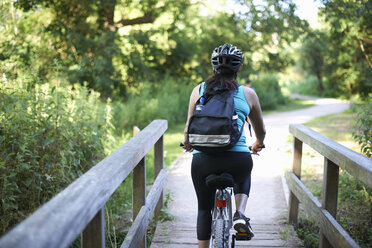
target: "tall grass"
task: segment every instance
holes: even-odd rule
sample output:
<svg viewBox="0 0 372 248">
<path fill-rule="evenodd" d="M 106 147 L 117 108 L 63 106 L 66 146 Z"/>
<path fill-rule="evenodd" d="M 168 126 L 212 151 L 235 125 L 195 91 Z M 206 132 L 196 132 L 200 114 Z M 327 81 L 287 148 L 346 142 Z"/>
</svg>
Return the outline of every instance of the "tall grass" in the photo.
<svg viewBox="0 0 372 248">
<path fill-rule="evenodd" d="M 42 204 L 49 200 L 52 196 L 63 189 L 72 181 L 80 176 L 92 166 L 104 157 L 104 141 L 110 139 L 111 125 L 111 114 L 109 105 L 100 101 L 98 93 L 90 92 L 84 87 L 76 85 L 74 90 L 66 84 L 46 84 L 33 86 L 32 84 L 15 81 L 0 85 L 0 190 L 1 195 L 0 210 L 0 234 L 4 232 L 26 217 Z"/>
</svg>

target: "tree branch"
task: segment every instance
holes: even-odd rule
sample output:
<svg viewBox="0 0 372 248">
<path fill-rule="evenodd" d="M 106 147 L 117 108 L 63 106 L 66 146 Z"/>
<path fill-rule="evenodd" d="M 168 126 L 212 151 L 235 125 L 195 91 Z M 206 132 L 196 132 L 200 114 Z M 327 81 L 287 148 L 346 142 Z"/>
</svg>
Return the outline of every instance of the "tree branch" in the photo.
<svg viewBox="0 0 372 248">
<path fill-rule="evenodd" d="M 148 12 L 150 13 L 146 13 L 141 17 L 136 18 L 132 19 L 123 19 L 116 23 L 115 22 L 115 27 L 118 28 L 126 26 L 133 25 L 141 24 L 150 23 L 154 22 L 155 18 L 152 13 Z"/>
<path fill-rule="evenodd" d="M 362 52 L 365 57 L 366 60 L 369 65 L 370 68 L 372 68 L 372 64 L 368 56 L 368 55 L 365 50 L 363 43 L 361 39 L 359 39 L 359 41 L 360 47 Z"/>
</svg>

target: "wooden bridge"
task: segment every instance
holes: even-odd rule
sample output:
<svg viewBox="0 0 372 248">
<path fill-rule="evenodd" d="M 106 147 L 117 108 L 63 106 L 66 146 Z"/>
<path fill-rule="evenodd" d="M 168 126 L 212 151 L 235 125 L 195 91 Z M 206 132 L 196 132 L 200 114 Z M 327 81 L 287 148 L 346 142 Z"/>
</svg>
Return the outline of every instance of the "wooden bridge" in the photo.
<svg viewBox="0 0 372 248">
<path fill-rule="evenodd" d="M 10 231 L 0 239 L 0 248 L 25 247 L 68 247 L 81 233 L 82 247 L 105 247 L 104 206 L 112 194 L 129 174 L 133 172 L 133 223 L 121 247 L 146 247 L 146 229 L 153 214 L 157 215 L 161 207 L 167 174 L 163 162 L 163 135 L 167 127 L 167 121 L 157 119 L 137 135 L 74 182 L 33 214 Z M 250 242 L 238 244 L 238 247 L 301 247 L 297 239 L 290 231 L 285 223 L 287 219 L 292 225 L 297 225 L 298 206 L 300 202 L 320 226 L 322 234 L 321 247 L 360 247 L 341 227 L 334 218 L 337 208 L 338 168 L 340 167 L 365 183 L 368 187 L 372 187 L 372 160 L 352 151 L 333 141 L 301 125 L 291 125 L 290 130 L 294 137 L 293 169 L 286 176 L 290 191 L 289 212 L 281 183 L 280 170 L 274 170 L 275 177 L 268 177 L 266 172 L 253 177 L 253 187 L 261 181 L 262 191 L 257 193 L 254 188 L 250 200 L 256 199 L 253 209 L 248 206 L 248 213 L 257 215 L 252 218 L 252 225 L 257 234 Z M 181 217 L 172 222 L 166 222 L 158 225 L 151 247 L 196 247 L 195 219 L 196 211 L 194 194 L 181 193 L 181 198 L 177 200 L 183 206 L 173 210 Z M 324 156 L 324 196 L 322 204 L 300 183 L 302 143 L 306 143 Z M 154 145 L 155 181 L 150 191 L 146 196 L 146 166 L 145 155 Z M 169 178 L 185 177 L 178 170 L 177 163 L 181 164 L 191 158 L 186 155 L 179 158 L 169 173 L 168 184 L 175 188 L 186 188 L 177 181 L 170 181 Z M 265 189 L 271 185 L 277 189 L 273 191 Z M 273 199 L 271 203 L 261 202 L 267 198 Z M 284 239 L 283 235 L 289 233 L 290 238 Z M 267 170 L 264 166 L 254 171 Z"/>
</svg>

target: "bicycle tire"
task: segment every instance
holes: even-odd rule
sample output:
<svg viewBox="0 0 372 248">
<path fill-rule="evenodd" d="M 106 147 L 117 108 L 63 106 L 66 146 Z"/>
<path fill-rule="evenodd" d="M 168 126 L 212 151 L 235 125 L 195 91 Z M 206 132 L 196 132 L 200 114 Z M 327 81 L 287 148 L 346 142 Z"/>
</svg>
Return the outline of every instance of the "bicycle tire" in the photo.
<svg viewBox="0 0 372 248">
<path fill-rule="evenodd" d="M 222 219 L 217 219 L 216 222 L 215 229 L 213 230 L 214 234 L 213 245 L 214 248 L 224 248 L 224 220 Z"/>
</svg>

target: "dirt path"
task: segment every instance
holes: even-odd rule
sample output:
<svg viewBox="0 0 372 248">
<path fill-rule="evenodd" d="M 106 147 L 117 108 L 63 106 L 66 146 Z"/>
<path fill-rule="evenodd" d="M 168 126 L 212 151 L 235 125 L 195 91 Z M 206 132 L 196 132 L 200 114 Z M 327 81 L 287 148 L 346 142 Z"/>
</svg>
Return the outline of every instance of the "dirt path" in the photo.
<svg viewBox="0 0 372 248">
<path fill-rule="evenodd" d="M 252 227 L 255 232 L 255 236 L 250 242 L 237 242 L 237 247 L 300 247 L 298 240 L 289 227 L 285 224 L 287 211 L 287 191 L 286 186 L 282 179 L 284 168 L 291 168 L 291 162 L 284 153 L 292 148 L 287 142 L 289 123 L 303 123 L 319 116 L 342 112 L 349 107 L 349 103 L 331 99 L 315 99 L 315 106 L 304 109 L 287 112 L 270 114 L 264 117 L 267 133 L 265 142 L 266 147 L 259 157 L 254 156 L 254 167 L 252 173 L 252 184 L 251 193 L 245 214 L 250 218 Z M 173 200 L 169 205 L 169 213 L 174 216 L 175 220 L 158 224 L 151 248 L 163 247 L 168 248 L 197 247 L 196 227 L 197 202 L 191 179 L 190 170 L 192 155 L 183 153 L 173 164 L 168 173 L 166 190 L 170 193 Z"/>
</svg>

